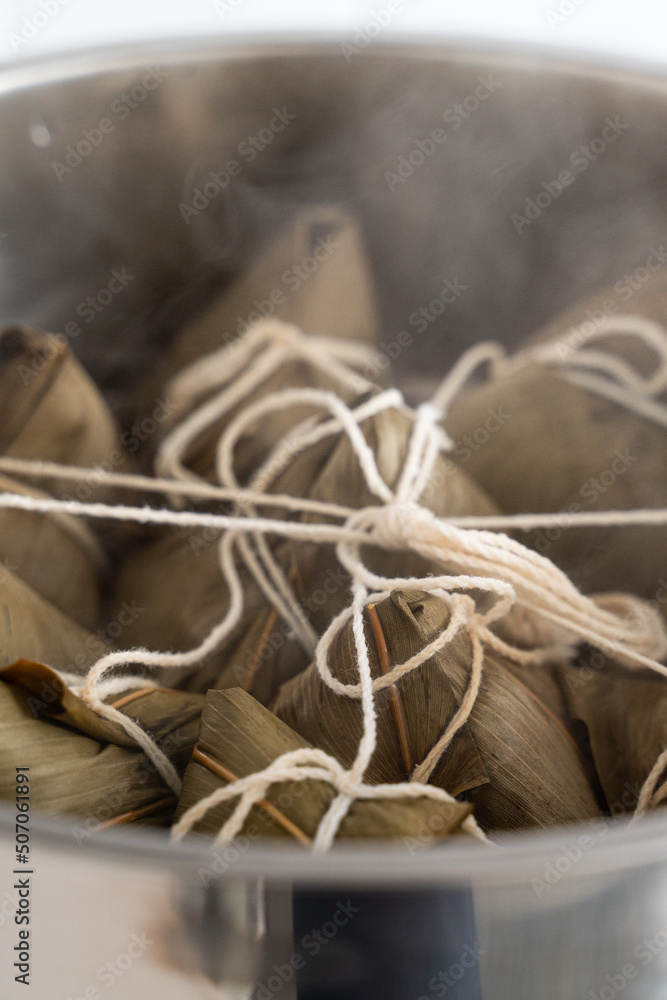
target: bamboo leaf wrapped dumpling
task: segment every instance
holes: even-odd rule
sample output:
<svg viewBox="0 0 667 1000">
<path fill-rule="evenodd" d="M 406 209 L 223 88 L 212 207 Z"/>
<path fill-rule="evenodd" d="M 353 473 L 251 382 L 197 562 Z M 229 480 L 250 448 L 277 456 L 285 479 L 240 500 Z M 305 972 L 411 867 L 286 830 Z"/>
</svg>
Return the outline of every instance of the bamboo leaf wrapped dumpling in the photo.
<svg viewBox="0 0 667 1000">
<path fill-rule="evenodd" d="M 185 775 L 176 817 L 177 824 L 190 807 L 232 781 L 262 770 L 284 753 L 308 747 L 308 743 L 240 688 L 208 692 L 197 743 Z M 454 832 L 461 832 L 461 824 L 470 815 L 471 807 L 465 803 L 441 801 L 425 798 L 397 798 L 354 801 L 339 828 L 336 840 L 364 837 L 374 839 L 411 838 L 425 846 Z M 333 787 L 323 781 L 277 782 L 251 810 L 241 831 L 251 835 L 253 840 L 263 837 L 290 838 L 309 848 L 320 824 L 335 796 Z M 217 834 L 234 810 L 235 800 L 218 804 L 194 824 L 194 832 Z"/>
<path fill-rule="evenodd" d="M 10 570 L 2 566 L 0 570 L 0 666 L 5 666 L 18 659 L 25 658 L 46 663 L 55 668 L 70 672 L 80 673 L 108 651 L 108 645 L 98 636 L 87 631 L 46 600 Z"/>
<path fill-rule="evenodd" d="M 121 563 L 114 582 L 114 617 L 118 617 L 123 606 L 129 604 L 142 609 L 128 624 L 117 641 L 125 648 L 141 647 L 168 652 L 184 652 L 199 646 L 215 625 L 221 621 L 229 608 L 229 592 L 221 573 L 218 532 L 207 536 L 200 532 L 172 530 L 162 537 L 136 549 Z M 245 567 L 239 566 L 244 596 L 243 618 L 216 653 L 194 672 L 190 668 L 166 669 L 160 676 L 168 685 L 182 684 L 190 674 L 197 690 L 205 691 L 214 681 L 225 662 L 225 650 L 237 642 L 242 632 L 267 606 L 266 599 Z"/>
<path fill-rule="evenodd" d="M 225 666 L 214 686 L 221 688 L 241 684 L 265 705 L 271 700 L 280 684 L 307 666 L 307 654 L 289 634 L 274 609 L 268 609 L 225 660 Z M 269 487 L 271 492 L 302 494 L 313 500 L 344 504 L 357 508 L 379 504 L 380 500 L 370 491 L 348 436 L 341 432 L 328 443 L 328 455 L 324 441 L 296 455 L 287 468 Z M 336 613 L 349 603 L 349 579 L 330 548 L 299 541 L 280 546 L 280 563 L 288 565 L 287 576 L 299 601 L 320 635 Z M 462 513 L 496 513 L 495 506 L 458 465 L 443 454 L 439 459 L 422 498 L 424 503 L 438 514 L 455 516 Z M 379 473 L 390 488 L 395 488 L 404 463 L 413 424 L 409 417 L 396 408 L 389 408 L 360 423 L 361 430 L 375 457 Z M 432 573 L 432 566 L 418 557 L 403 553 L 374 552 L 366 554 L 369 563 L 378 573 L 406 576 Z M 305 523 L 316 518 L 305 514 L 301 518 Z"/>
<path fill-rule="evenodd" d="M 117 425 L 96 385 L 70 350 L 63 338 L 22 326 L 12 326 L 0 331 L 0 453 L 20 459 L 39 459 L 89 468 L 98 465 L 120 468 L 127 460 Z M 41 480 L 40 486 L 56 496 L 70 495 L 75 487 L 67 480 Z M 101 487 L 87 488 L 81 499 L 104 499 L 106 495 Z"/>
<path fill-rule="evenodd" d="M 467 469 L 507 513 L 557 513 L 556 524 L 520 535 L 520 539 L 557 563 L 583 592 L 624 590 L 652 599 L 665 572 L 667 530 L 664 526 L 568 527 L 570 513 L 615 509 L 660 508 L 667 505 L 664 459 L 667 430 L 663 422 L 650 416 L 652 400 L 637 391 L 626 391 L 625 402 L 590 388 L 590 372 L 585 372 L 586 383 L 581 381 L 583 369 L 573 367 L 579 348 L 605 354 L 607 346 L 620 361 L 645 378 L 656 369 L 656 353 L 649 341 L 622 334 L 624 321 L 630 332 L 638 325 L 632 317 L 612 316 L 605 310 L 624 311 L 614 291 L 608 288 L 548 324 L 524 348 L 530 353 L 549 345 L 552 361 L 509 365 L 483 385 L 470 387 L 452 405 L 445 424 Z M 667 322 L 667 286 L 664 279 L 633 296 L 629 309 L 640 317 Z M 502 414 L 494 421 L 492 434 L 484 429 L 489 414 Z"/>
<path fill-rule="evenodd" d="M 221 575 L 216 532 L 173 532 L 130 555 L 121 566 L 115 584 L 115 601 L 136 600 L 145 611 L 122 637 L 126 645 L 147 645 L 151 648 L 186 650 L 199 645 L 228 608 L 228 592 Z M 382 502 L 370 491 L 346 433 L 336 432 L 302 451 L 287 448 L 288 464 L 267 486 L 267 491 L 346 505 L 357 509 Z M 331 548 L 302 542 L 276 542 L 272 552 L 286 575 L 294 571 L 300 582 L 300 603 L 319 635 L 336 613 L 349 602 L 349 581 Z M 497 513 L 497 507 L 451 458 L 441 454 L 421 500 L 438 514 Z M 391 488 L 398 482 L 413 426 L 412 418 L 393 406 L 361 422 L 361 431 L 373 451 L 380 474 Z M 229 657 L 240 633 L 264 607 L 268 616 L 267 602 L 247 570 L 242 570 L 246 598 L 242 623 L 211 661 L 202 684 L 217 686 L 242 684 L 242 678 L 228 666 L 238 666 L 238 656 Z M 378 571 L 406 575 L 430 571 L 424 560 L 403 554 L 373 553 L 370 562 Z M 302 655 L 295 652 L 295 671 L 306 665 Z M 276 691 L 273 682 L 260 700 L 270 699 Z M 174 578 L 187 584 L 178 590 L 173 587 Z"/>
<path fill-rule="evenodd" d="M 128 630 L 123 640 L 126 645 L 145 645 L 157 649 L 187 650 L 199 645 L 224 615 L 228 605 L 227 587 L 221 576 L 218 550 L 219 532 L 194 531 L 172 531 L 129 554 L 120 564 L 114 586 L 114 601 L 116 608 L 125 600 L 134 600 L 146 610 Z M 304 416 L 301 407 L 296 414 L 290 413 L 285 426 L 279 421 L 263 421 L 261 432 L 251 438 L 242 463 L 252 469 L 266 457 L 278 438 Z M 293 496 L 304 495 L 336 442 L 328 438 L 310 450 L 307 459 L 299 462 L 289 489 Z M 318 381 L 318 370 L 306 357 L 294 364 L 283 364 L 275 374 L 277 381 L 271 388 L 306 388 Z M 256 398 L 251 387 L 230 413 L 204 436 L 203 464 L 197 471 L 215 480 L 213 464 L 215 445 L 229 417 Z M 242 567 L 246 597 L 243 622 L 247 622 L 267 604 L 252 580 L 250 573 Z M 174 470 L 163 451 L 164 441 L 157 462 L 157 470 L 172 476 Z M 171 584 L 175 578 L 187 583 L 183 589 L 177 590 Z M 228 639 L 235 643 L 240 633 L 238 627 Z M 175 419 L 183 413 L 175 406 Z M 314 410 L 311 405 L 305 409 L 310 416 Z M 265 385 L 259 387 L 260 393 L 268 389 Z M 340 381 L 334 378 L 335 385 L 340 389 Z M 217 670 L 225 665 L 221 660 Z"/>
<path fill-rule="evenodd" d="M 252 324 L 270 316 L 292 323 L 315 334 L 369 342 L 377 341 L 379 321 L 372 280 L 358 225 L 344 208 L 334 205 L 319 205 L 300 210 L 288 220 L 236 280 L 223 289 L 208 306 L 179 332 L 158 372 L 157 379 L 163 384 L 177 372 L 201 357 L 245 335 Z"/>
<path fill-rule="evenodd" d="M 99 625 L 100 609 L 99 585 L 101 576 L 107 568 L 107 557 L 97 537 L 83 520 L 59 511 L 43 513 L 22 511 L 9 508 L 0 508 L 0 560 L 49 602 L 87 629 L 93 630 Z M 0 492 L 8 492 L 46 499 L 47 494 L 0 473 Z"/>
<path fill-rule="evenodd" d="M 12 798 L 15 793 L 15 766 L 17 761 L 30 768 L 31 807 L 50 814 L 77 816 L 82 822 L 72 829 L 81 838 L 101 828 L 134 822 L 168 824 L 176 809 L 176 799 L 147 757 L 119 724 L 99 717 L 75 694 L 66 688 L 56 673 L 41 663 L 22 660 L 0 670 L 0 715 L 3 737 L 12 748 L 12 755 L 0 754 L 0 798 Z M 182 776 L 197 738 L 203 696 L 151 688 L 117 694 L 106 700 L 147 729 L 178 771 Z"/>
<path fill-rule="evenodd" d="M 250 624 L 237 644 L 224 655 L 224 664 L 211 683 L 214 689 L 225 689 L 239 687 L 250 694 L 263 705 L 269 705 L 282 684 L 306 668 L 309 663 L 309 655 L 290 631 L 274 607 L 266 607 Z"/>
<path fill-rule="evenodd" d="M 232 345 L 204 357 L 174 377 L 165 390 L 169 419 L 164 423 L 154 464 L 159 475 L 182 474 L 182 467 L 210 481 L 217 482 L 216 453 L 221 436 L 248 406 L 270 395 L 292 389 L 330 391 L 347 403 L 353 403 L 361 393 L 373 394 L 378 388 L 358 373 L 370 357 L 371 347 L 367 344 L 350 344 L 344 340 L 331 338 L 324 344 L 311 344 L 311 336 L 292 324 L 272 321 L 252 328 L 242 346 Z M 304 421 L 320 418 L 316 404 L 304 400 L 292 402 L 286 409 L 274 408 L 269 420 L 261 416 L 246 425 L 236 447 L 234 470 L 236 481 L 243 483 L 290 431 Z M 200 414 L 210 406 L 220 407 L 204 426 L 199 425 Z M 173 456 L 175 439 L 182 440 L 185 430 L 188 443 L 180 445 L 178 457 Z M 190 431 L 191 421 L 197 425 Z M 243 393 L 236 387 L 243 385 Z"/>
<path fill-rule="evenodd" d="M 293 550 L 305 594 L 311 595 L 308 607 L 318 632 L 323 632 L 331 618 L 349 603 L 350 595 L 347 575 L 341 568 L 332 548 L 296 541 Z M 489 515 L 499 513 L 498 507 L 450 454 L 440 453 L 419 502 L 439 517 L 453 517 L 463 515 Z M 356 509 L 379 505 L 383 502 L 370 489 L 348 435 L 343 433 L 337 435 L 328 457 L 307 494 L 308 499 L 347 505 Z M 398 408 L 390 407 L 360 423 L 360 428 L 373 453 L 379 474 L 391 490 L 396 489 L 405 463 L 414 422 Z M 421 576 L 444 571 L 415 554 L 370 550 L 363 555 L 373 571 L 388 577 Z M 278 478 L 270 489 L 276 492 L 289 492 L 293 475 L 298 474 L 299 463 L 308 460 L 308 451 L 296 459 L 285 475 Z M 320 515 L 302 514 L 301 518 L 305 523 L 320 519 Z M 312 599 L 313 593 L 326 593 L 327 601 L 317 602 Z"/>
<path fill-rule="evenodd" d="M 563 697 L 573 724 L 583 725 L 601 787 L 612 816 L 633 812 L 636 807 L 641 789 L 658 758 L 667 747 L 667 682 L 664 677 L 650 671 L 628 668 L 596 651 L 590 653 L 590 661 L 595 666 L 588 666 L 582 657 L 582 664 L 562 666 L 558 672 Z"/>
<path fill-rule="evenodd" d="M 600 814 L 580 750 L 557 717 L 509 671 L 500 655 L 485 650 L 481 689 L 468 719 L 438 761 L 428 781 L 454 794 L 464 791 L 475 805 L 475 816 L 485 830 L 510 830 L 533 826 L 550 827 L 592 818 Z M 400 678 L 393 687 L 376 692 L 375 703 L 378 716 L 378 744 L 367 773 L 368 781 L 406 780 L 405 757 L 401 744 L 408 744 L 408 760 L 419 766 L 445 730 L 468 687 L 472 660 L 471 642 L 465 633 L 460 633 L 422 666 Z M 273 706 L 276 715 L 314 745 L 326 750 L 348 767 L 355 755 L 362 732 L 362 715 L 359 700 L 338 695 L 324 683 L 314 664 L 282 687 Z M 396 592 L 376 606 L 391 668 L 406 661 L 443 631 L 449 620 L 449 610 L 437 596 L 417 592 Z M 333 677 L 345 684 L 359 682 L 350 624 L 345 626 L 331 646 L 329 666 Z M 383 674 L 376 634 L 365 622 L 373 677 Z M 393 705 L 400 698 L 400 712 Z M 397 725 L 397 714 L 404 720 Z"/>
<path fill-rule="evenodd" d="M 416 766 L 422 762 L 461 703 L 439 663 L 433 659 L 407 675 L 394 685 L 376 693 L 375 702 L 378 719 L 378 745 L 364 777 L 371 784 L 409 780 Z M 337 757 L 346 767 L 350 767 L 356 755 L 363 730 L 363 718 L 360 701 L 339 695 L 324 684 L 314 663 L 305 672 L 283 685 L 272 708 L 280 718 L 315 745 Z M 417 621 L 418 594 L 394 592 L 390 598 L 368 608 L 365 618 L 367 642 L 371 651 L 373 677 L 379 677 L 389 668 L 406 661 L 422 647 L 424 635 Z M 489 780 L 467 725 L 456 734 L 448 752 L 441 784 L 450 794 L 456 795 Z M 333 677 L 345 684 L 357 684 L 356 650 L 352 630 L 349 625 L 339 633 L 330 650 Z"/>
</svg>

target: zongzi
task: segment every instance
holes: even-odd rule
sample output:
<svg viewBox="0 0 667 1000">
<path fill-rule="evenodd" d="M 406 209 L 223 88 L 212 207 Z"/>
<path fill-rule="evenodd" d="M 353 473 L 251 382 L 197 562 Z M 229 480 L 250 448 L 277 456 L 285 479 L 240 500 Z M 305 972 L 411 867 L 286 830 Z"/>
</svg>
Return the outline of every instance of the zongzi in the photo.
<svg viewBox="0 0 667 1000">
<path fill-rule="evenodd" d="M 186 771 L 176 817 L 177 824 L 190 807 L 231 781 L 264 769 L 283 753 L 308 747 L 308 743 L 240 688 L 233 688 L 226 691 L 208 691 L 197 744 Z M 337 836 L 339 840 L 358 838 L 389 839 L 398 837 L 421 841 L 425 846 L 458 830 L 471 811 L 469 804 L 423 798 L 399 799 L 356 799 L 342 821 Z M 323 781 L 277 782 L 252 809 L 242 830 L 254 839 L 265 836 L 292 838 L 306 847 L 311 846 L 319 825 L 335 795 L 335 790 Z M 235 802 L 227 801 L 206 812 L 193 828 L 196 832 L 217 834 L 233 811 Z"/>
<path fill-rule="evenodd" d="M 105 827 L 133 822 L 169 824 L 177 806 L 175 797 L 146 756 L 119 724 L 103 719 L 91 711 L 79 697 L 67 689 L 56 673 L 40 663 L 22 660 L 0 670 L 0 714 L 3 736 L 12 748 L 12 755 L 0 754 L 0 798 L 11 797 L 15 786 L 16 762 L 30 769 L 31 806 L 48 813 L 75 815 L 80 821 L 74 829 L 81 837 Z M 195 694 L 152 688 L 116 694 L 109 702 L 147 729 L 182 775 L 197 737 L 203 697 Z"/>
<path fill-rule="evenodd" d="M 515 829 L 531 826 L 549 827 L 587 819 L 600 814 L 578 747 L 561 722 L 507 668 L 497 653 L 485 652 L 481 689 L 466 724 L 458 730 L 428 779 L 454 795 L 466 792 L 475 805 L 475 816 L 486 830 Z M 469 638 L 461 633 L 428 661 L 375 695 L 378 732 L 376 750 L 366 774 L 370 782 L 407 780 L 436 743 L 460 705 L 469 681 L 473 653 Z M 283 686 L 273 707 L 276 715 L 314 745 L 334 755 L 348 768 L 353 761 L 362 734 L 363 722 L 360 701 L 336 694 L 322 679 L 315 664 Z M 367 616 L 365 624 L 373 677 L 381 677 L 383 646 L 391 667 L 404 663 L 446 628 L 450 612 L 440 597 L 416 592 L 396 592 L 374 607 L 381 626 L 373 630 Z M 356 653 L 350 625 L 337 635 L 330 652 L 332 676 L 345 684 L 357 683 Z"/>
<path fill-rule="evenodd" d="M 558 564 L 582 591 L 625 590 L 653 599 L 665 573 L 664 551 L 667 544 L 667 528 L 658 525 L 607 527 L 570 526 L 571 516 L 580 512 L 664 507 L 667 502 L 667 488 L 664 476 L 664 425 L 646 412 L 640 394 L 627 393 L 630 404 L 593 390 L 568 363 L 575 355 L 571 319 L 583 310 L 579 309 L 549 326 L 550 344 L 559 363 L 546 365 L 535 361 L 503 371 L 484 385 L 472 387 L 453 403 L 445 424 L 467 469 L 507 513 L 554 513 L 555 524 L 522 534 L 521 540 Z M 631 337 L 609 337 L 619 358 L 641 372 L 655 367 L 655 355 L 648 343 Z M 599 353 L 605 340 L 588 345 Z M 503 414 L 503 419 L 488 423 L 490 415 Z"/>
</svg>

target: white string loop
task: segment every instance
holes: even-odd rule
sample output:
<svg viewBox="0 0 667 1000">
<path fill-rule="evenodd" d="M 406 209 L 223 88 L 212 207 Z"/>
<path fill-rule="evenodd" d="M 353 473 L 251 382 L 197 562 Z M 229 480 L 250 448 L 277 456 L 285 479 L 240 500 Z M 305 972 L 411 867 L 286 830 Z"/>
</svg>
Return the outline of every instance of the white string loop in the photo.
<svg viewBox="0 0 667 1000">
<path fill-rule="evenodd" d="M 328 782 L 336 793 L 315 835 L 314 850 L 327 851 L 354 799 L 425 797 L 453 804 L 449 793 L 426 783 L 442 754 L 473 711 L 482 681 L 485 645 L 520 663 L 538 665 L 554 655 L 556 646 L 522 651 L 503 641 L 489 628 L 517 606 L 576 642 L 585 640 L 623 662 L 667 674 L 659 660 L 667 654 L 667 633 L 654 609 L 627 595 L 583 596 L 552 562 L 507 536 L 484 528 L 533 524 L 536 516 L 440 519 L 418 504 L 440 454 L 452 445 L 438 421 L 480 366 L 487 363 L 498 378 L 517 365 L 540 361 L 578 377 L 602 379 L 609 388 L 661 407 L 654 397 L 667 386 L 667 335 L 662 328 L 640 318 L 616 317 L 594 336 L 623 332 L 643 338 L 658 353 L 659 365 L 648 378 L 637 374 L 623 360 L 599 351 L 576 351 L 564 361 L 553 345 L 539 346 L 508 360 L 499 344 L 478 344 L 460 359 L 429 402 L 412 411 L 395 389 L 383 394 L 353 370 L 373 356 L 372 348 L 304 335 L 294 327 L 272 320 L 258 325 L 245 338 L 190 366 L 171 383 L 170 397 L 183 417 L 161 444 L 156 462 L 166 496 L 225 498 L 238 504 L 236 514 L 210 514 L 193 511 L 67 501 L 0 493 L 0 506 L 158 524 L 211 526 L 220 530 L 219 565 L 230 598 L 226 614 L 197 648 L 181 653 L 150 652 L 142 649 L 109 653 L 92 666 L 83 682 L 61 675 L 95 712 L 120 724 L 145 752 L 176 795 L 181 781 L 167 756 L 138 724 L 102 700 L 120 688 L 154 684 L 143 673 L 154 668 L 198 666 L 222 645 L 243 616 L 244 595 L 235 557 L 242 556 L 267 597 L 312 652 L 319 676 L 336 694 L 361 701 L 364 732 L 349 770 L 323 751 L 306 749 L 283 755 L 263 770 L 222 787 L 187 811 L 172 832 L 179 840 L 217 803 L 236 801 L 233 812 L 217 836 L 217 843 L 232 839 L 241 831 L 250 812 L 275 782 L 315 780 Z M 469 682 L 460 705 L 438 741 L 407 782 L 372 786 L 363 781 L 376 747 L 375 693 L 396 683 L 464 634 L 471 645 Z M 439 596 L 449 611 L 443 630 L 412 656 L 380 677 L 372 678 L 364 630 L 363 609 L 399 588 L 421 590 Z M 356 512 L 343 506 L 267 495 L 272 483 L 304 449 L 336 433 L 345 434 L 376 505 Z M 268 543 L 268 536 L 335 545 L 338 559 L 350 576 L 352 601 L 317 639 Z M 197 437 L 247 400 L 281 365 L 303 359 L 351 393 L 372 392 L 371 398 L 349 406 L 331 391 L 293 387 L 244 406 L 219 436 L 216 465 L 220 485 L 206 484 L 186 467 L 186 456 Z M 234 447 L 253 422 L 304 404 L 323 416 L 300 420 L 254 473 L 248 490 L 239 485 L 234 468 Z M 361 428 L 362 421 L 394 406 L 413 422 L 406 457 L 394 491 L 384 480 Z M 385 578 L 368 568 L 363 555 L 370 548 L 416 553 L 443 570 L 438 576 Z M 358 682 L 345 685 L 331 674 L 327 657 L 337 633 L 349 626 L 354 637 Z M 667 523 L 667 511 L 589 512 L 568 519 L 568 523 L 627 524 Z M 667 797 L 667 786 L 657 787 L 666 763 L 660 758 L 648 779 L 636 814 Z M 284 510 L 322 516 L 319 524 L 264 516 L 256 511 L 269 504 Z M 109 482 L 140 486 L 144 479 L 113 474 Z M 53 474 L 54 464 L 35 463 L 33 475 Z M 486 839 L 472 819 L 463 824 L 473 835 Z M 136 675 L 118 675 L 118 669 L 131 667 Z"/>
</svg>

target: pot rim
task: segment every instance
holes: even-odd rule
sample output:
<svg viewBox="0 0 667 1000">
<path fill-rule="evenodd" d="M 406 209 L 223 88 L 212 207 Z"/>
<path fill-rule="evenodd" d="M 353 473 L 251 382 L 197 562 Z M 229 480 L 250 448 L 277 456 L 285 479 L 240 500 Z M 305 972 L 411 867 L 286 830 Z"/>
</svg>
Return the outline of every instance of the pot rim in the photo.
<svg viewBox="0 0 667 1000">
<path fill-rule="evenodd" d="M 142 69 L 148 53 L 150 63 L 160 58 L 175 65 L 199 64 L 224 59 L 246 59 L 281 56 L 285 58 L 300 55 L 340 55 L 340 45 L 350 42 L 351 34 L 343 32 L 304 31 L 296 33 L 257 32 L 213 39 L 209 36 L 147 40 L 137 42 L 102 44 L 86 50 L 71 49 L 56 53 L 46 53 L 12 61 L 0 66 L 0 96 L 44 84 L 59 83 L 115 72 Z M 634 84 L 646 89 L 663 89 L 667 80 L 667 64 L 632 56 L 628 57 L 590 49 L 576 49 L 561 45 L 516 41 L 488 36 L 454 35 L 445 32 L 434 39 L 433 34 L 405 33 L 373 43 L 363 54 L 365 59 L 391 55 L 464 62 L 492 61 L 511 64 L 516 68 L 549 70 L 575 76 L 604 79 L 615 84 Z"/>
<path fill-rule="evenodd" d="M 498 847 L 487 848 L 475 841 L 444 844 L 437 849 L 409 851 L 405 845 L 338 845 L 326 855 L 309 854 L 296 846 L 260 846 L 234 856 L 218 849 L 227 866 L 223 879 L 263 878 L 305 885 L 346 884 L 397 888 L 434 887 L 470 882 L 486 886 L 530 883 L 531 878 L 544 880 L 545 868 L 568 856 L 564 852 L 587 836 L 590 843 L 557 881 L 629 871 L 665 860 L 667 839 L 667 811 L 632 826 L 627 819 L 598 821 L 554 830 L 521 832 L 495 837 Z M 272 57 L 340 55 L 340 44 L 351 41 L 348 33 L 306 32 L 286 35 L 257 33 L 230 38 L 197 37 L 99 46 L 89 50 L 41 55 L 0 67 L 0 100 L 38 86 L 71 82 L 83 78 L 141 69 L 148 62 L 162 61 L 181 66 Z M 363 58 L 417 58 L 447 62 L 496 64 L 589 79 L 664 93 L 667 87 L 667 66 L 636 58 L 625 58 L 605 53 L 471 36 L 402 35 L 371 45 Z M 165 831 L 117 829 L 81 836 L 83 821 L 33 813 L 29 830 L 38 844 L 64 852 L 78 845 L 86 858 L 172 869 L 187 878 L 197 879 L 203 867 L 210 870 L 216 858 L 208 840 L 194 836 L 180 844 L 171 844 Z M 0 802 L 0 835 L 11 838 L 15 825 L 15 809 Z"/>
</svg>

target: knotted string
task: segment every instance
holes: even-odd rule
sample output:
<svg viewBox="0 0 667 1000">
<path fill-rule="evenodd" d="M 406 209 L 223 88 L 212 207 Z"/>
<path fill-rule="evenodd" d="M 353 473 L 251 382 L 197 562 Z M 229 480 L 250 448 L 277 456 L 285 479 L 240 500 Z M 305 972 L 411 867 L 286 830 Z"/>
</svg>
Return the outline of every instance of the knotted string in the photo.
<svg viewBox="0 0 667 1000">
<path fill-rule="evenodd" d="M 184 418 L 163 441 L 156 462 L 160 485 L 150 478 L 0 458 L 0 468 L 40 476 L 58 474 L 161 492 L 169 496 L 233 500 L 239 505 L 237 516 L 37 498 L 1 493 L 0 506 L 158 524 L 209 526 L 220 529 L 219 566 L 230 596 L 226 614 L 199 646 L 182 654 L 131 650 L 109 653 L 92 667 L 84 679 L 65 678 L 95 712 L 119 723 L 139 744 L 176 795 L 181 781 L 166 755 L 139 725 L 103 701 L 113 690 L 147 684 L 146 678 L 112 675 L 118 667 L 186 667 L 198 665 L 222 645 L 241 618 L 244 598 L 236 558 L 247 564 L 269 600 L 277 606 L 305 647 L 313 650 L 317 670 L 324 683 L 341 696 L 361 699 L 364 730 L 353 765 L 347 770 L 331 755 L 310 748 L 283 755 L 267 768 L 221 788 L 189 809 L 172 831 L 178 840 L 211 808 L 223 801 L 238 800 L 235 808 L 216 840 L 230 840 L 240 831 L 251 809 L 277 781 L 327 780 L 337 793 L 321 822 L 313 846 L 319 851 L 328 849 L 354 799 L 427 797 L 453 803 L 447 791 L 425 783 L 456 733 L 469 719 L 482 682 L 484 646 L 490 646 L 519 663 L 544 663 L 564 654 L 563 642 L 531 650 L 518 649 L 499 639 L 489 627 L 516 606 L 533 614 L 556 635 L 568 633 L 574 642 L 584 639 L 623 662 L 667 674 L 659 660 L 667 654 L 667 636 L 656 612 L 629 594 L 586 598 L 551 561 L 508 537 L 483 528 L 553 523 L 558 514 L 440 519 L 418 504 L 440 455 L 452 445 L 440 424 L 451 402 L 484 363 L 497 378 L 518 365 L 537 362 L 558 367 L 560 375 L 598 379 L 621 393 L 623 404 L 641 413 L 642 401 L 662 406 L 654 397 L 666 387 L 667 334 L 654 324 L 628 323 L 623 331 L 641 337 L 659 352 L 660 367 L 644 379 L 622 361 L 600 352 L 577 350 L 565 361 L 552 345 L 540 345 L 508 360 L 498 344 L 478 344 L 459 360 L 430 401 L 412 410 L 395 389 L 382 394 L 350 367 L 368 362 L 368 347 L 303 335 L 295 327 L 274 320 L 261 323 L 245 338 L 190 366 L 171 383 L 172 401 Z M 377 742 L 374 694 L 423 664 L 462 632 L 471 642 L 471 673 L 462 702 L 440 738 L 406 783 L 370 786 L 363 779 Z M 363 610 L 397 589 L 421 589 L 439 596 L 451 612 L 446 629 L 407 661 L 373 680 L 364 631 Z M 339 560 L 350 575 L 353 601 L 317 640 L 266 540 L 266 535 L 335 545 Z M 345 433 L 369 488 L 380 504 L 357 511 L 343 506 L 268 494 L 269 487 L 298 454 L 325 436 Z M 348 392 L 375 392 L 371 399 L 353 408 L 328 389 L 285 389 L 244 407 L 221 434 L 215 459 L 220 485 L 207 484 L 186 467 L 186 453 L 199 435 L 243 403 L 285 363 L 304 360 Z M 234 476 L 234 449 L 255 420 L 306 403 L 315 413 L 288 433 L 244 488 Z M 389 408 L 397 408 L 413 422 L 406 457 L 394 491 L 383 480 L 359 423 Z M 370 571 L 361 554 L 367 547 L 416 553 L 443 567 L 440 576 L 387 578 Z M 327 654 L 337 633 L 351 621 L 360 682 L 344 685 L 331 674 Z M 667 523 L 667 510 L 625 512 L 583 512 L 568 519 L 568 524 L 630 524 Z M 667 762 L 659 758 L 641 793 L 637 815 L 667 794 L 656 786 Z M 328 518 L 321 524 L 293 522 L 256 513 L 266 506 Z M 482 613 L 466 590 L 481 592 L 494 600 Z M 485 838 L 472 817 L 463 824 L 476 836 Z M 598 334 L 618 333 L 618 317 Z"/>
</svg>

